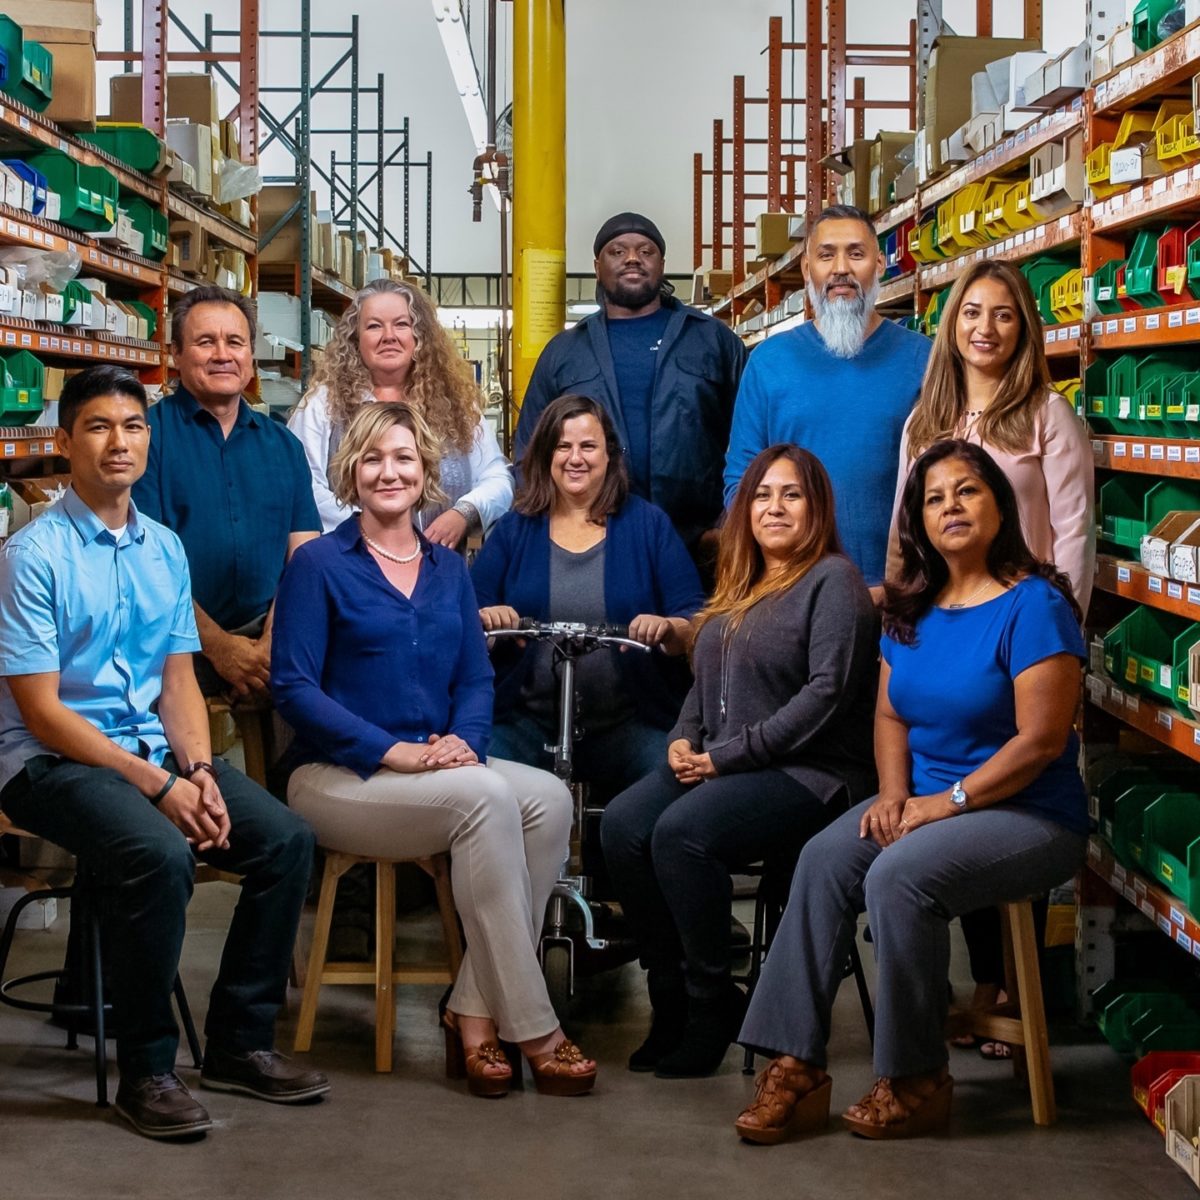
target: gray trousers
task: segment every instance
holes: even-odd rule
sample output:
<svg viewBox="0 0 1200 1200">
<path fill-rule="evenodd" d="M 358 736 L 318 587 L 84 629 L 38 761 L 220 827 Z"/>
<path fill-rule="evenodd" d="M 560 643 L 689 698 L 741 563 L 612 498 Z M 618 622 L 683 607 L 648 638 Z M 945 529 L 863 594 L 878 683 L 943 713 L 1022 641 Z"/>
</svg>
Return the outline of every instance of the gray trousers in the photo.
<svg viewBox="0 0 1200 1200">
<path fill-rule="evenodd" d="M 1025 809 L 1001 805 L 961 814 L 921 827 L 884 850 L 871 838 L 859 838 L 859 823 L 870 799 L 849 811 L 807 843 L 798 862 L 788 902 L 738 1040 L 765 1055 L 788 1054 L 822 1068 L 826 1067 L 832 1005 L 843 976 L 860 912 L 867 912 L 877 964 L 874 1057 L 875 1074 L 893 1077 L 935 1071 L 949 1058 L 943 1032 L 948 1008 L 947 982 L 950 954 L 949 920 L 963 913 L 1043 892 L 1069 878 L 1084 862 L 1087 838 Z"/>
</svg>

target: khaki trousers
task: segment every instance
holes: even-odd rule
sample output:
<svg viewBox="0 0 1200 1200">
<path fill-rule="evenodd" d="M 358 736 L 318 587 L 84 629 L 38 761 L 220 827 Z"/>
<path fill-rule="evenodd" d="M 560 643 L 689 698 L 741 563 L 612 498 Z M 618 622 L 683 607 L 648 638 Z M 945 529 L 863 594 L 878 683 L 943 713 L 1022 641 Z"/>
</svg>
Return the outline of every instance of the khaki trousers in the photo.
<svg viewBox="0 0 1200 1200">
<path fill-rule="evenodd" d="M 392 860 L 414 859 L 450 851 L 452 892 L 466 934 L 467 950 L 448 1007 L 462 1016 L 492 1017 L 503 1040 L 518 1042 L 549 1035 L 558 1023 L 546 991 L 536 952 L 549 895 L 567 853 L 573 805 L 568 789 L 550 773 L 516 763 L 493 758 L 483 765 L 404 774 L 382 769 L 364 781 L 353 770 L 326 764 L 306 764 L 292 773 L 288 805 L 311 823 L 321 847 L 353 854 Z"/>
</svg>

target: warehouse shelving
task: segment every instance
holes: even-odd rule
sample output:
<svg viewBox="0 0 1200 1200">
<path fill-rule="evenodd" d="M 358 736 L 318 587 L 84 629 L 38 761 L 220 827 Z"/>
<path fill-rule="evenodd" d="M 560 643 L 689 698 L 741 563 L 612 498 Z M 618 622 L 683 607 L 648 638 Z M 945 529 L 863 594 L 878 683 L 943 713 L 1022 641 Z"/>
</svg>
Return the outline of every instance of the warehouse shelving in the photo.
<svg viewBox="0 0 1200 1200">
<path fill-rule="evenodd" d="M 1097 559 L 1095 586 L 1101 591 L 1191 619 L 1200 619 L 1200 594 L 1195 597 L 1196 602 L 1189 598 L 1189 593 L 1196 593 L 1196 587 L 1177 581 L 1166 579 L 1147 571 L 1140 563 L 1120 559 L 1110 555 L 1100 554 Z"/>
<path fill-rule="evenodd" d="M 1096 466 L 1102 469 L 1187 479 L 1200 479 L 1200 440 L 1151 438 L 1134 435 L 1093 434 L 1092 443 Z"/>
<path fill-rule="evenodd" d="M 1120 350 L 1191 343 L 1200 340 L 1200 303 L 1190 300 L 1183 303 L 1157 308 L 1100 317 L 1090 322 L 1090 344 L 1094 350 Z"/>
</svg>

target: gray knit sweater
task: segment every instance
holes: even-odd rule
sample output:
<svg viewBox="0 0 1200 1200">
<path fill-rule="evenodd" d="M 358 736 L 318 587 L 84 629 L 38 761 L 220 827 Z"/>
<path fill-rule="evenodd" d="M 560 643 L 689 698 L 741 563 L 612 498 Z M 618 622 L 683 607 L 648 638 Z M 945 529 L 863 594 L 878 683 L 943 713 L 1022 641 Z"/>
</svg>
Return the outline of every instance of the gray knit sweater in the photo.
<svg viewBox="0 0 1200 1200">
<path fill-rule="evenodd" d="M 706 623 L 693 650 L 695 680 L 670 739 L 684 738 L 709 754 L 720 776 L 768 768 L 782 769 L 825 802 L 846 799 L 853 803 L 873 793 L 876 783 L 873 755 L 873 714 L 878 675 L 878 621 L 870 596 L 857 569 L 844 557 L 832 554 L 819 562 L 791 590 L 761 602 L 747 613 L 736 633 L 726 640 L 724 617 Z"/>
</svg>

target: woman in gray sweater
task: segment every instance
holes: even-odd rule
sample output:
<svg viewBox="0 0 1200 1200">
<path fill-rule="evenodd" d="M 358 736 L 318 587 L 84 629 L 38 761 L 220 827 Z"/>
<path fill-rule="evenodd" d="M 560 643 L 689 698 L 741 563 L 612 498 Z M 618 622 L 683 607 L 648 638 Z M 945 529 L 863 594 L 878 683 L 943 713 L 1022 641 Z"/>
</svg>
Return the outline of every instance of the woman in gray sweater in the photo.
<svg viewBox="0 0 1200 1200">
<path fill-rule="evenodd" d="M 718 1068 L 739 1027 L 746 999 L 730 978 L 731 869 L 763 860 L 767 870 L 789 874 L 805 841 L 873 789 L 872 717 L 877 655 L 876 615 L 862 577 L 840 550 L 830 479 L 818 459 L 794 445 L 780 444 L 761 452 L 746 471 L 722 531 L 715 596 L 696 620 L 692 659 L 696 680 L 670 738 L 667 762 L 615 798 L 606 809 L 601 831 L 606 860 L 647 974 L 654 1019 L 647 1039 L 630 1058 L 629 1069 L 675 1078 L 709 1075 Z"/>
</svg>

